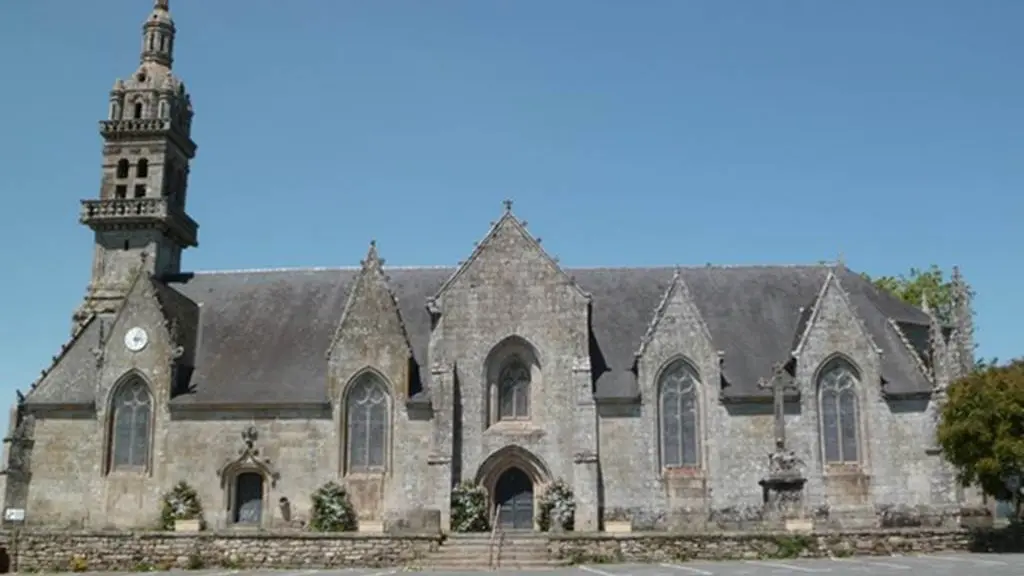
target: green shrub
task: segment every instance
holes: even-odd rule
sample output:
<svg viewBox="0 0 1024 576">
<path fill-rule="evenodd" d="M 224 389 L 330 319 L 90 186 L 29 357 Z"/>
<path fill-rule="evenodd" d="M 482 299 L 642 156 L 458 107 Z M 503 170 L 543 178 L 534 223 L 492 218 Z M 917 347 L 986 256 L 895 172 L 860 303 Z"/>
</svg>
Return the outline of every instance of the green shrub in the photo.
<svg viewBox="0 0 1024 576">
<path fill-rule="evenodd" d="M 200 529 L 204 528 L 203 509 L 197 493 L 187 482 L 181 481 L 162 497 L 161 528 L 165 530 L 173 530 L 175 520 L 200 520 Z"/>
<path fill-rule="evenodd" d="M 549 531 L 553 529 L 557 531 L 572 531 L 574 526 L 575 506 L 574 495 L 570 486 L 563 480 L 559 479 L 551 484 L 540 498 L 538 524 L 541 531 Z"/>
<path fill-rule="evenodd" d="M 310 527 L 313 531 L 322 532 L 333 532 L 356 531 L 358 524 L 356 513 L 345 488 L 335 482 L 331 481 L 318 488 L 312 495 L 312 510 L 310 522 Z"/>
<path fill-rule="evenodd" d="M 451 493 L 451 523 L 453 532 L 487 532 L 490 528 L 489 516 L 487 506 L 488 498 L 487 491 L 482 487 L 467 480 L 457 485 Z"/>
</svg>

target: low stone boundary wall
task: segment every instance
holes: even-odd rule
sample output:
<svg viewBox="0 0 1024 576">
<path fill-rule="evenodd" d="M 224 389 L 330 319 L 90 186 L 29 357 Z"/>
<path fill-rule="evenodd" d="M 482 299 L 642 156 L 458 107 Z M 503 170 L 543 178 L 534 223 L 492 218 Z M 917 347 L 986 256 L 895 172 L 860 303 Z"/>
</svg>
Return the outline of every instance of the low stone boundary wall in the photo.
<svg viewBox="0 0 1024 576">
<path fill-rule="evenodd" d="M 879 529 L 875 530 L 823 532 L 800 534 L 785 532 L 766 532 L 690 534 L 641 533 L 588 535 L 567 533 L 550 535 L 548 547 L 550 558 L 568 563 L 644 562 L 681 562 L 693 560 L 720 560 L 868 555 L 884 555 L 909 552 L 924 553 L 973 550 L 978 547 L 979 533 L 960 529 Z"/>
<path fill-rule="evenodd" d="M 151 570 L 221 568 L 322 568 L 396 566 L 415 562 L 437 550 L 442 539 L 439 535 L 404 535 L 400 536 L 335 533 L 208 533 L 190 534 L 167 532 L 72 532 L 24 530 L 17 533 L 4 531 L 2 539 L 11 563 L 11 569 L 21 572 L 86 571 L 147 571 Z"/>
<path fill-rule="evenodd" d="M 393 535 L 360 533 L 224 532 L 185 533 L 163 532 L 85 532 L 28 529 L 0 532 L 0 541 L 8 556 L 0 558 L 3 568 L 22 572 L 89 571 L 144 571 L 173 569 L 246 568 L 306 569 L 352 567 L 429 566 L 431 553 L 438 550 L 444 539 L 438 535 Z M 619 534 L 597 533 L 557 533 L 536 536 L 547 539 L 548 559 L 556 563 L 657 562 L 681 562 L 691 560 L 755 559 L 975 551 L 1024 551 L 1024 529 L 1019 527 L 1007 529 L 937 529 L 915 528 L 850 531 L 826 531 L 803 534 L 772 532 L 733 532 L 693 534 L 643 532 Z M 487 558 L 481 558 L 481 566 L 487 566 Z"/>
</svg>

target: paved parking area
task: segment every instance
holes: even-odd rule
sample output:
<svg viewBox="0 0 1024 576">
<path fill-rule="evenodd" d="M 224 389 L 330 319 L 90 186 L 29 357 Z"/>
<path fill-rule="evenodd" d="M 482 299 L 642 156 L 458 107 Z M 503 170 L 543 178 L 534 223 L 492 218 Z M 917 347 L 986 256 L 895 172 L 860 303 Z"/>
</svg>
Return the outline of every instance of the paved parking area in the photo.
<svg viewBox="0 0 1024 576">
<path fill-rule="evenodd" d="M 940 576 L 1024 576 L 1024 554 L 957 554 L 938 555 L 865 557 L 803 560 L 763 560 L 643 565 L 592 565 L 575 567 L 584 576 L 775 576 L 792 575 L 861 576 L 865 574 L 874 574 L 878 576 L 907 576 L 921 574 Z"/>
<path fill-rule="evenodd" d="M 648 564 L 611 564 L 587 565 L 528 571 L 498 570 L 501 575 L 523 574 L 530 576 L 814 576 L 862 576 L 869 573 L 878 576 L 909 576 L 914 575 L 945 576 L 1024 576 L 1024 554 L 943 554 L 939 555 L 916 555 L 799 560 L 766 560 Z M 175 571 L 175 576 L 399 576 L 419 574 L 426 576 L 440 576 L 447 574 L 466 576 L 494 574 L 494 571 L 468 571 L 454 572 L 391 568 L 387 569 L 357 569 L 266 571 L 234 570 Z M 95 573 L 87 576 L 114 576 L 110 573 Z"/>
</svg>

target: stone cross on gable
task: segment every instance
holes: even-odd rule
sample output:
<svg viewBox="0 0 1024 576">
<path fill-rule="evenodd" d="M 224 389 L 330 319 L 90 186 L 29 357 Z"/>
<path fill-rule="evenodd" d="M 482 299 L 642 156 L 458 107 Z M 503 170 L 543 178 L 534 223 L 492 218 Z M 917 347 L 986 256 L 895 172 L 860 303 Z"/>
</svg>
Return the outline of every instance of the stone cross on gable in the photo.
<svg viewBox="0 0 1024 576">
<path fill-rule="evenodd" d="M 773 368 L 772 375 L 768 381 L 761 379 L 759 386 L 763 389 L 771 388 L 773 394 L 774 412 L 775 419 L 774 428 L 776 449 L 780 451 L 785 449 L 785 392 L 797 388 L 782 364 L 778 363 Z"/>
</svg>

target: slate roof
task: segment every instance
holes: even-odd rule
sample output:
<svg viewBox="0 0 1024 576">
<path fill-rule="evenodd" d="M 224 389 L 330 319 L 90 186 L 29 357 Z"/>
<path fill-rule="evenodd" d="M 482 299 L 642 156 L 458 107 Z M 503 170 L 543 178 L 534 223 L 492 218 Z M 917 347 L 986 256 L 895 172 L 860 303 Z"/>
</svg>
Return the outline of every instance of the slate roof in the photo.
<svg viewBox="0 0 1024 576">
<path fill-rule="evenodd" d="M 358 268 L 195 273 L 168 281 L 168 293 L 158 292 L 161 302 L 187 321 L 198 318 L 196 355 L 187 393 L 174 397 L 174 403 L 327 403 L 327 350 L 358 272 Z M 679 269 L 717 347 L 724 352 L 723 376 L 726 396 L 765 396 L 767 392 L 757 388 L 758 379 L 771 376 L 773 364 L 787 361 L 830 269 L 822 266 L 769 266 L 717 267 L 710 266 Z M 608 369 L 595 377 L 596 396 L 607 399 L 636 397 L 637 385 L 633 369 L 638 346 L 677 269 L 670 267 L 565 269 L 592 298 L 592 365 Z M 907 326 L 928 326 L 927 314 L 879 291 L 858 275 L 841 268 L 839 278 L 868 333 L 883 353 L 882 372 L 889 393 L 927 391 L 930 385 L 888 318 Z M 385 269 L 406 327 L 425 388 L 429 389 L 427 352 L 431 325 L 425 303 L 455 271 L 454 267 Z M 79 363 L 78 355 L 95 365 L 92 355 L 68 354 L 67 362 Z M 33 402 L 44 397 L 41 388 L 28 397 Z"/>
<path fill-rule="evenodd" d="M 43 372 L 26 397 L 26 402 L 35 405 L 87 405 L 93 402 L 95 395 L 95 376 L 97 372 L 97 359 L 93 351 L 101 346 L 101 322 L 94 317 L 62 347 L 62 353 L 56 357 L 50 368 Z"/>
</svg>

